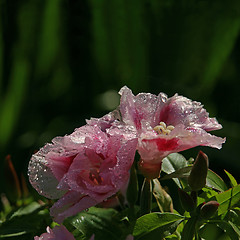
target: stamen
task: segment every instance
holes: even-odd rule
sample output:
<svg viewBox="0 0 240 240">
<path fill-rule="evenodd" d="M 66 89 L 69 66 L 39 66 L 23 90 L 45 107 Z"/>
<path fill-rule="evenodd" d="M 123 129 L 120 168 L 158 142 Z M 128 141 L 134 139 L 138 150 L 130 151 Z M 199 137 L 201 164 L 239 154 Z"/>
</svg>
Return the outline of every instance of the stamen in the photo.
<svg viewBox="0 0 240 240">
<path fill-rule="evenodd" d="M 166 125 L 164 122 L 160 122 L 159 125 L 164 127 L 165 130 L 167 126 Z"/>
<path fill-rule="evenodd" d="M 174 126 L 170 125 L 166 127 L 168 128 L 167 129 L 171 131 L 175 128 Z"/>
<path fill-rule="evenodd" d="M 98 185 L 102 183 L 103 182 L 103 178 L 100 176 L 99 175 L 99 170 L 91 170 L 89 173 L 89 178 L 94 184 Z"/>
<path fill-rule="evenodd" d="M 159 134 L 169 135 L 171 132 L 175 127 L 171 125 L 167 126 L 164 122 L 160 122 L 159 125 L 155 126 L 153 129 Z"/>
</svg>

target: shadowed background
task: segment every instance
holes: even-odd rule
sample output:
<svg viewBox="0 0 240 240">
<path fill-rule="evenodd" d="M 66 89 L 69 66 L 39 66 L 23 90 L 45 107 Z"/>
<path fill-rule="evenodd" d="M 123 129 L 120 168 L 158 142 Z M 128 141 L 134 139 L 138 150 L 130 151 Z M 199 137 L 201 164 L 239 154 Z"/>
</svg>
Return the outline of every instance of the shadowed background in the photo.
<svg viewBox="0 0 240 240">
<path fill-rule="evenodd" d="M 5 156 L 10 154 L 18 174 L 22 173 L 26 174 L 28 162 L 32 153 L 56 136 L 70 134 L 75 128 L 85 124 L 85 119 L 92 117 L 99 117 L 115 108 L 119 102 L 118 90 L 125 84 L 136 94 L 142 91 L 158 94 L 161 90 L 171 96 L 176 92 L 189 98 L 202 102 L 212 117 L 216 116 L 224 128 L 214 134 L 228 137 L 221 151 L 204 147 L 200 148 L 209 155 L 211 168 L 223 175 L 223 167 L 231 172 L 239 180 L 240 100 L 239 69 L 240 55 L 240 0 L 227 1 L 193 0 L 50 0 L 10 0 L 0 0 L 0 41 L 0 168 L 3 173 Z M 197 155 L 198 148 L 183 153 L 188 157 Z M 5 177 L 1 173 L 0 192 L 4 192 Z"/>
</svg>

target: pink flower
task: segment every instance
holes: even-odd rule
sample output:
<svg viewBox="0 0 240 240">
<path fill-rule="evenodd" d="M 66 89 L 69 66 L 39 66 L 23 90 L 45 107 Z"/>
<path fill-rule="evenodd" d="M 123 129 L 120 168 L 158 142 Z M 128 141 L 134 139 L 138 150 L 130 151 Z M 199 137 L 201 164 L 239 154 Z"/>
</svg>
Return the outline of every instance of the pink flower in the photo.
<svg viewBox="0 0 240 240">
<path fill-rule="evenodd" d="M 74 215 L 83 210 L 100 203 L 118 192 L 127 183 L 129 176 L 129 170 L 133 162 L 136 149 L 137 141 L 136 137 L 127 130 L 122 130 L 110 125 L 101 129 L 97 124 L 87 125 L 77 129 L 70 135 L 62 137 L 57 137 L 53 139 L 52 144 L 47 144 L 35 154 L 33 155 L 29 164 L 29 178 L 32 185 L 38 192 L 46 197 L 53 199 L 59 199 L 50 210 L 50 214 L 55 217 L 55 221 L 62 222 L 66 217 Z"/>
<path fill-rule="evenodd" d="M 42 234 L 40 237 L 36 236 L 35 235 L 34 240 L 75 240 L 75 239 L 71 233 L 62 225 L 60 226 L 56 226 L 52 229 L 49 227 L 46 228 L 47 232 Z"/>
<path fill-rule="evenodd" d="M 225 140 L 225 139 L 206 133 L 209 131 L 221 129 L 222 127 L 215 118 L 209 118 L 209 115 L 200 103 L 181 96 L 175 95 L 169 99 L 164 93 L 160 93 L 158 96 L 148 93 L 141 93 L 135 96 L 133 95 L 131 90 L 125 86 L 120 91 L 121 96 L 120 111 L 122 118 L 122 120 L 125 124 L 133 126 L 138 137 L 138 150 L 141 156 L 140 168 L 145 175 L 149 175 L 150 178 L 158 177 L 161 166 L 162 159 L 171 153 L 182 151 L 197 146 L 208 146 L 220 149 Z"/>
</svg>

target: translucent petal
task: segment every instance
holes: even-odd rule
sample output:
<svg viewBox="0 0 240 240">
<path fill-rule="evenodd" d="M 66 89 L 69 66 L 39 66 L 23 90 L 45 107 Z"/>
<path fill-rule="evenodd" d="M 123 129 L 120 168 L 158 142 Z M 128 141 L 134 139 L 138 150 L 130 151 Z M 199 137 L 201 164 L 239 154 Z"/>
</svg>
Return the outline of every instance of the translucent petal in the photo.
<svg viewBox="0 0 240 240">
<path fill-rule="evenodd" d="M 54 175 L 49 167 L 47 162 L 45 158 L 46 153 L 53 147 L 49 144 L 44 147 L 40 151 L 33 155 L 29 163 L 28 169 L 28 173 L 30 182 L 33 186 L 39 193 L 40 194 L 51 199 L 56 199 L 60 197 L 64 194 L 64 192 L 57 189 L 58 181 Z"/>
</svg>

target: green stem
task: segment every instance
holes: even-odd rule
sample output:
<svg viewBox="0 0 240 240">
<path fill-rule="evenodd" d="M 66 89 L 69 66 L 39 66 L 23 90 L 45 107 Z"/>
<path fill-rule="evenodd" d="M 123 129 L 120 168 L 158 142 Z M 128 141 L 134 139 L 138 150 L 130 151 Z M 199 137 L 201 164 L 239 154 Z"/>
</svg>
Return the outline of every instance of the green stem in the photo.
<svg viewBox="0 0 240 240">
<path fill-rule="evenodd" d="M 137 172 L 135 166 L 135 160 L 134 163 L 132 165 L 130 173 L 130 177 L 128 187 L 126 197 L 127 195 L 127 200 L 129 204 L 129 219 L 135 219 L 135 209 L 134 207 L 138 199 L 138 191 L 139 193 L 138 183 Z"/>
<path fill-rule="evenodd" d="M 150 179 L 145 178 L 143 184 L 141 192 L 140 201 L 140 212 L 141 216 L 147 214 L 151 212 L 152 206 L 152 183 Z"/>
</svg>

